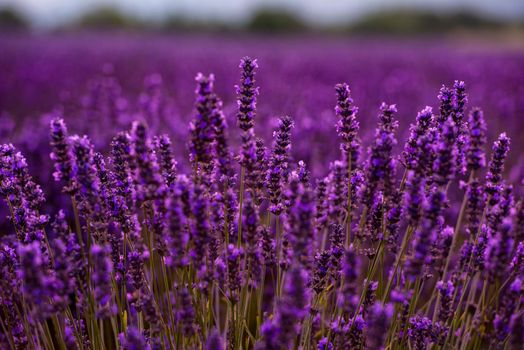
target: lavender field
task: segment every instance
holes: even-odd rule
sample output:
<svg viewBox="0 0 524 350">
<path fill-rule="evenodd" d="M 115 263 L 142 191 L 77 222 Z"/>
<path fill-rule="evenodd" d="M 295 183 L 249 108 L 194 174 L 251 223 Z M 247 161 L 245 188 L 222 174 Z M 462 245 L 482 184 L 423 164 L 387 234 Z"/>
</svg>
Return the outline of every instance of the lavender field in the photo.
<svg viewBox="0 0 524 350">
<path fill-rule="evenodd" d="M 0 349 L 401 349 L 521 349 L 524 342 L 524 139 L 524 49 L 491 42 L 472 43 L 468 40 L 348 38 L 310 35 L 297 37 L 112 34 L 0 35 L 0 187 L 3 199 L 0 209 Z"/>
</svg>

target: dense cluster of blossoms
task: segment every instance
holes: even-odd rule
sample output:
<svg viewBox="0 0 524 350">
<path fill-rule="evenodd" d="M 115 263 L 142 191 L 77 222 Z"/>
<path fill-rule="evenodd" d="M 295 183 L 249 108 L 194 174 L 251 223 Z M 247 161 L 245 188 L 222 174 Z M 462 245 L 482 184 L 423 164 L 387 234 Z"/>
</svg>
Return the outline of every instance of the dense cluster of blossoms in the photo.
<svg viewBox="0 0 524 350">
<path fill-rule="evenodd" d="M 312 181 L 306 162 L 294 159 L 291 151 L 293 118 L 280 116 L 270 151 L 254 131 L 258 90 L 255 79 L 257 61 L 248 57 L 241 59 L 237 118 L 241 140 L 238 165 L 229 146 L 227 117 L 214 87 L 214 75 L 197 74 L 195 112 L 190 126 L 189 169 L 177 166 L 168 134 L 153 136 L 145 122 L 164 107 L 158 91 L 161 77 L 152 77 L 141 100 L 139 120 L 114 136 L 108 155 L 98 152 L 88 136 L 70 135 L 59 108 L 50 123 L 50 146 L 55 180 L 62 186 L 64 198 L 70 197 L 71 207 L 46 215 L 44 192 L 31 176 L 25 157 L 11 144 L 0 145 L 0 190 L 10 211 L 13 234 L 3 234 L 0 241 L 0 347 L 16 349 L 270 349 L 521 349 L 523 340 L 524 216 L 522 190 L 504 181 L 503 172 L 511 141 L 504 133 L 496 139 L 483 183 L 481 175 L 486 163 L 486 126 L 480 108 L 468 110 L 465 84 L 457 80 L 451 88 L 441 87 L 438 108 L 425 107 L 417 116 L 401 154 L 397 156 L 397 105 L 380 104 L 376 130 L 367 154 L 360 152 L 358 113 L 347 84 L 336 84 L 336 131 L 340 139 L 340 158 L 331 164 L 327 176 Z M 464 197 L 459 211 L 453 211 L 454 181 L 460 182 Z M 92 113 L 125 113 L 122 105 Z M 106 87 L 117 97 L 120 90 L 108 79 Z"/>
</svg>

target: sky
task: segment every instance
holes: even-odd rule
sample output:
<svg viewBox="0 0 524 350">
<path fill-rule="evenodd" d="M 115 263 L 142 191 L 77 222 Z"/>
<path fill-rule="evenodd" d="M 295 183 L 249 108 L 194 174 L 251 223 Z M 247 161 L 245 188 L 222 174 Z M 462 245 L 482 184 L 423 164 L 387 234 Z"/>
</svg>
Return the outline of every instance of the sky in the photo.
<svg viewBox="0 0 524 350">
<path fill-rule="evenodd" d="M 443 11 L 466 10 L 488 15 L 498 18 L 511 20 L 524 18 L 524 0 L 0 0 L 0 7 L 7 5 L 21 11 L 38 27 L 50 27 L 66 23 L 98 7 L 114 7 L 125 13 L 149 20 L 161 20 L 168 15 L 177 15 L 200 20 L 207 20 L 212 19 L 232 23 L 246 21 L 257 8 L 284 8 L 295 13 L 306 20 L 314 24 L 322 25 L 347 22 L 358 18 L 368 13 L 389 8 L 418 8 Z"/>
</svg>

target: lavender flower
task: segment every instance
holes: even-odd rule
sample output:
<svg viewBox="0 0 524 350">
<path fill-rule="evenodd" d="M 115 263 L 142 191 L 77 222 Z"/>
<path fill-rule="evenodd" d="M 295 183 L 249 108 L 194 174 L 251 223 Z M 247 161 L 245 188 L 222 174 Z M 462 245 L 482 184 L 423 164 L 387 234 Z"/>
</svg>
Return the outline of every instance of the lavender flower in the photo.
<svg viewBox="0 0 524 350">
<path fill-rule="evenodd" d="M 424 219 L 421 228 L 415 232 L 415 237 L 413 243 L 413 253 L 406 266 L 406 273 L 409 279 L 413 282 L 421 274 L 423 266 L 428 263 L 430 247 L 435 235 L 435 231 L 439 223 L 441 211 L 444 203 L 445 197 L 443 192 L 434 189 L 430 196 L 428 201 L 425 205 L 424 212 Z"/>
<path fill-rule="evenodd" d="M 477 170 L 483 168 L 486 164 L 484 147 L 486 142 L 486 126 L 482 110 L 478 108 L 473 108 L 469 115 L 469 141 L 467 145 L 467 162 L 469 170 Z"/>
<path fill-rule="evenodd" d="M 149 350 L 150 348 L 146 341 L 144 335 L 136 327 L 131 325 L 127 329 L 127 334 L 120 334 L 120 342 L 123 350 Z"/>
<path fill-rule="evenodd" d="M 405 207 L 406 214 L 408 218 L 408 223 L 411 227 L 416 228 L 421 218 L 421 207 L 424 201 L 424 188 L 425 184 L 423 179 L 412 171 L 409 171 L 407 178 L 407 189 L 405 197 Z"/>
<path fill-rule="evenodd" d="M 319 341 L 317 346 L 317 350 L 333 350 L 333 344 L 327 339 L 329 338 L 324 337 Z"/>
<path fill-rule="evenodd" d="M 271 157 L 269 161 L 269 165 L 268 172 L 266 176 L 267 185 L 271 207 L 270 209 L 273 214 L 278 215 L 281 213 L 284 208 L 282 201 L 282 188 L 287 177 L 288 165 L 288 154 L 291 142 L 290 137 L 291 128 L 293 127 L 293 123 L 290 117 L 285 116 L 280 118 L 278 129 L 274 134 L 274 145 Z"/>
<path fill-rule="evenodd" d="M 195 186 L 193 193 L 192 206 L 193 221 L 191 225 L 191 239 L 193 242 L 193 249 L 191 253 L 192 260 L 199 267 L 204 262 L 208 243 L 209 245 L 209 224 L 207 218 L 208 203 L 204 194 L 203 186 Z"/>
<path fill-rule="evenodd" d="M 410 319 L 410 322 L 408 332 L 409 339 L 413 346 L 414 350 L 422 350 L 427 349 L 428 342 L 432 339 L 434 331 L 432 322 L 428 318 L 419 316 L 415 316 Z"/>
<path fill-rule="evenodd" d="M 524 242 L 519 242 L 514 254 L 514 255 L 511 261 L 510 268 L 513 274 L 524 277 Z"/>
<path fill-rule="evenodd" d="M 278 311 L 273 320 L 268 321 L 262 332 L 265 337 L 265 342 L 270 345 L 270 349 L 276 347 L 288 348 L 296 336 L 300 322 L 306 316 L 307 312 L 306 307 L 309 301 L 309 294 L 306 286 L 307 276 L 307 272 L 302 268 L 294 265 L 290 270 L 285 284 L 283 298 L 279 302 Z M 272 334 L 273 338 L 269 339 Z M 270 321 L 272 325 L 268 325 Z"/>
<path fill-rule="evenodd" d="M 517 350 L 521 347 L 524 342 L 524 314 L 522 311 L 512 315 L 510 322 L 510 337 L 509 344 L 511 350 Z"/>
<path fill-rule="evenodd" d="M 98 178 L 94 161 L 94 156 L 93 147 L 89 139 L 85 135 L 84 137 L 72 136 L 71 140 L 75 162 L 73 174 L 75 183 L 78 190 L 77 194 L 78 198 L 78 204 L 80 212 L 85 218 L 96 240 L 99 241 L 104 240 L 105 232 L 107 225 L 105 221 L 106 213 L 104 213 L 104 206 L 100 196 L 100 183 Z"/>
<path fill-rule="evenodd" d="M 115 186 L 115 192 L 122 197 L 125 203 L 128 207 L 132 207 L 132 182 L 130 170 L 131 164 L 134 163 L 131 154 L 131 149 L 130 138 L 127 133 L 119 132 L 113 139 L 111 143 L 111 148 L 113 171 Z"/>
<path fill-rule="evenodd" d="M 433 165 L 434 177 L 434 181 L 440 186 L 444 186 L 451 180 L 452 180 L 455 174 L 458 156 L 456 143 L 457 133 L 457 127 L 451 118 L 442 123 L 442 131 L 437 140 L 435 152 L 436 152 L 436 158 Z"/>
<path fill-rule="evenodd" d="M 364 194 L 364 204 L 370 207 L 377 188 L 382 188 L 387 201 L 393 192 L 393 187 L 395 172 L 395 161 L 392 157 L 392 149 L 397 142 L 393 133 L 399 124 L 393 117 L 397 110 L 395 105 L 389 105 L 382 103 L 380 110 L 378 127 L 375 133 L 374 143 L 370 150 L 370 156 L 367 171 L 367 175 L 366 188 Z"/>
<path fill-rule="evenodd" d="M 33 242 L 29 244 L 19 246 L 18 251 L 20 262 L 18 273 L 22 282 L 22 291 L 25 299 L 35 306 L 34 316 L 44 318 L 48 317 L 52 311 L 52 309 L 48 302 L 49 298 L 53 298 L 55 292 L 54 287 L 54 279 L 48 273 L 46 269 L 47 262 L 43 256 L 38 242 Z"/>
<path fill-rule="evenodd" d="M 163 177 L 167 187 L 170 189 L 176 179 L 177 171 L 176 167 L 177 163 L 174 158 L 172 152 L 171 145 L 171 141 L 168 135 L 164 134 L 154 139 L 155 150 L 160 168 L 162 172 Z"/>
<path fill-rule="evenodd" d="M 464 117 L 465 113 L 464 111 L 467 100 L 467 96 L 465 93 L 465 82 L 455 80 L 453 87 L 453 103 L 451 115 L 457 129 L 456 141 L 457 151 L 457 171 L 462 174 L 465 172 L 465 154 L 464 150 L 467 142 L 467 126 Z"/>
<path fill-rule="evenodd" d="M 366 340 L 366 344 L 367 348 L 372 349 L 380 350 L 385 348 L 384 344 L 393 313 L 394 309 L 392 304 L 387 304 L 375 303 L 369 313 L 367 320 L 367 327 L 368 327 Z"/>
<path fill-rule="evenodd" d="M 329 208 L 329 221 L 336 223 L 342 223 L 346 209 L 345 209 L 347 194 L 346 196 L 347 191 L 345 179 L 345 166 L 343 162 L 336 161 L 330 165 L 330 175 L 328 180 L 329 192 L 328 198 Z"/>
<path fill-rule="evenodd" d="M 489 163 L 488 170 L 486 177 L 486 191 L 489 195 L 493 195 L 497 192 L 497 187 L 500 183 L 502 178 L 502 172 L 504 168 L 504 164 L 509 151 L 510 139 L 503 132 L 493 144 L 493 152 L 492 157 Z"/>
<path fill-rule="evenodd" d="M 242 70 L 240 85 L 236 87 L 238 98 L 238 109 L 237 118 L 240 129 L 246 133 L 253 128 L 256 109 L 256 99 L 260 89 L 256 86 L 255 75 L 256 70 L 258 67 L 257 60 L 246 56 L 241 59 L 240 67 Z"/>
<path fill-rule="evenodd" d="M 440 294 L 440 301 L 441 299 L 440 307 L 438 315 L 439 320 L 445 324 L 452 315 L 454 311 L 453 306 L 454 284 L 450 281 L 439 281 L 436 286 L 436 287 Z"/>
<path fill-rule="evenodd" d="M 448 119 L 451 115 L 452 111 L 453 91 L 445 86 L 443 85 L 440 90 L 438 96 L 440 103 L 439 111 L 440 113 L 437 119 L 438 125 L 444 124 Z"/>
<path fill-rule="evenodd" d="M 520 300 L 523 290 L 523 284 L 520 278 L 516 278 L 509 287 L 504 290 L 500 299 L 500 306 L 493 321 L 493 325 L 495 329 L 495 336 L 494 341 L 500 344 L 505 340 L 510 330 L 511 317 L 515 311 Z"/>
<path fill-rule="evenodd" d="M 396 191 L 392 197 L 392 204 L 387 213 L 386 214 L 386 225 L 385 227 L 387 235 L 386 239 L 387 247 L 389 251 L 396 254 L 398 249 L 399 233 L 399 229 L 402 213 L 403 215 L 402 202 L 402 194 L 400 191 Z"/>
<path fill-rule="evenodd" d="M 313 274 L 312 282 L 311 283 L 313 291 L 317 294 L 322 293 L 325 289 L 329 281 L 328 279 L 329 265 L 331 258 L 331 254 L 327 251 L 324 250 L 317 253 L 315 257 L 315 266 Z"/>
<path fill-rule="evenodd" d="M 276 261 L 275 241 L 271 234 L 270 230 L 265 226 L 260 226 L 258 230 L 259 231 L 258 236 L 259 234 L 260 239 L 259 243 L 263 257 L 264 265 L 269 268 L 275 265 Z"/>
<path fill-rule="evenodd" d="M 195 334 L 196 329 L 195 318 L 195 311 L 193 306 L 192 297 L 187 287 L 180 288 L 178 302 L 179 307 L 178 312 L 177 319 L 179 323 L 182 328 L 182 331 L 185 336 L 190 337 Z"/>
<path fill-rule="evenodd" d="M 66 185 L 63 190 L 68 193 L 73 193 L 74 189 L 72 179 L 72 159 L 70 147 L 68 140 L 68 135 L 67 128 L 62 118 L 57 117 L 52 120 L 50 125 L 51 129 L 50 136 L 51 139 L 50 144 L 53 150 L 53 152 L 49 155 L 55 164 L 55 171 L 53 174 L 55 181 L 64 181 Z"/>
<path fill-rule="evenodd" d="M 90 252 L 93 263 L 93 272 L 91 277 L 94 289 L 94 297 L 97 304 L 97 317 L 103 318 L 112 316 L 116 311 L 116 307 L 113 302 L 113 294 L 111 286 L 111 278 L 113 267 L 111 261 L 108 257 L 110 250 L 108 246 L 92 245 Z"/>
<path fill-rule="evenodd" d="M 227 248 L 227 256 L 228 278 L 229 298 L 234 302 L 238 301 L 238 294 L 240 290 L 242 283 L 242 272 L 241 261 L 244 253 L 242 249 L 237 247 L 233 244 L 229 244 Z"/>
<path fill-rule="evenodd" d="M 358 297 L 356 294 L 356 281 L 358 277 L 359 262 L 353 246 L 350 246 L 346 251 L 343 257 L 341 274 L 344 282 L 343 287 L 338 297 L 338 303 L 342 310 L 352 315 L 354 312 L 358 302 Z"/>
<path fill-rule="evenodd" d="M 467 229 L 470 234 L 474 235 L 478 232 L 483 208 L 482 189 L 480 184 L 478 180 L 472 180 L 467 189 L 467 204 L 466 208 L 467 224 Z"/>
<path fill-rule="evenodd" d="M 222 337 L 217 329 L 213 329 L 210 333 L 206 341 L 206 343 L 204 349 L 207 350 L 225 350 L 224 342 L 223 341 Z"/>
<path fill-rule="evenodd" d="M 335 87 L 337 102 L 335 109 L 336 114 L 339 119 L 336 125 L 337 133 L 342 140 L 341 149 L 347 160 L 348 159 L 353 159 L 352 154 L 355 149 L 355 141 L 357 141 L 357 133 L 360 125 L 356 119 L 356 115 L 359 109 L 353 105 L 353 101 L 350 95 L 350 90 L 348 84 L 342 83 L 344 84 L 337 84 Z"/>
<path fill-rule="evenodd" d="M 424 157 L 419 146 L 420 140 L 423 136 L 427 134 L 433 121 L 432 107 L 426 106 L 423 110 L 418 113 L 416 119 L 416 124 L 412 124 L 410 127 L 410 134 L 408 140 L 407 140 L 402 154 L 405 164 L 408 169 L 413 170 L 421 167 L 420 164 L 420 159 Z"/>
<path fill-rule="evenodd" d="M 131 153 L 133 157 L 133 161 L 136 165 L 134 177 L 134 183 L 136 187 L 136 197 L 137 201 L 146 201 L 163 197 L 165 189 L 163 184 L 164 182 L 154 153 L 152 148 L 151 141 L 148 136 L 147 128 L 144 123 L 134 122 L 132 127 L 131 136 Z"/>
</svg>

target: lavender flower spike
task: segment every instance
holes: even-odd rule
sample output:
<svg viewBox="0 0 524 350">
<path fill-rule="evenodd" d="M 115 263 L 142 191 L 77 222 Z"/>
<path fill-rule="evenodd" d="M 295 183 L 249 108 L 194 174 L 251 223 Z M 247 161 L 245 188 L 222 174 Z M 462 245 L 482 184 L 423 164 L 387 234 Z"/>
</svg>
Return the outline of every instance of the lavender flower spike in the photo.
<svg viewBox="0 0 524 350">
<path fill-rule="evenodd" d="M 64 181 L 66 184 L 63 191 L 70 193 L 74 191 L 72 179 L 72 159 L 70 147 L 68 140 L 68 135 L 67 128 L 62 118 L 57 117 L 51 121 L 50 143 L 53 151 L 50 155 L 51 159 L 55 162 L 55 171 L 53 174 L 55 181 Z"/>
<path fill-rule="evenodd" d="M 246 56 L 241 59 L 240 68 L 242 69 L 242 73 L 240 85 L 236 86 L 236 89 L 238 97 L 238 110 L 237 117 L 239 128 L 245 132 L 253 129 L 256 109 L 256 99 L 260 89 L 255 84 L 255 72 L 258 67 L 257 60 Z"/>
<path fill-rule="evenodd" d="M 339 136 L 342 140 L 341 149 L 346 159 L 353 159 L 353 155 L 357 143 L 357 133 L 359 129 L 359 124 L 356 119 L 356 115 L 358 111 L 358 108 L 354 106 L 349 87 L 347 84 L 343 83 L 335 86 L 336 95 L 337 101 L 335 109 L 335 112 L 339 120 L 336 125 L 336 129 Z"/>
<path fill-rule="evenodd" d="M 269 162 L 269 166 L 266 178 L 270 201 L 271 205 L 270 209 L 273 214 L 278 215 L 283 211 L 284 205 L 282 201 L 282 188 L 287 177 L 288 167 L 288 154 L 291 143 L 290 135 L 293 122 L 291 118 L 287 116 L 284 116 L 280 118 L 278 129 L 274 133 L 274 142 L 273 151 Z"/>
<path fill-rule="evenodd" d="M 380 350 L 385 349 L 384 344 L 385 340 L 391 320 L 393 314 L 394 308 L 392 304 L 388 304 L 384 305 L 380 303 L 374 304 L 369 313 L 367 320 L 368 326 L 366 348 Z"/>
<path fill-rule="evenodd" d="M 94 266 L 94 270 L 92 276 L 92 284 L 93 282 L 95 300 L 97 303 L 97 317 L 103 317 L 101 318 L 109 317 L 116 312 L 116 307 L 113 301 L 111 278 L 113 267 L 112 263 L 109 257 L 110 250 L 108 246 L 102 246 L 94 244 L 91 248 L 90 252 Z"/>
<path fill-rule="evenodd" d="M 486 176 L 486 192 L 491 195 L 493 195 L 497 192 L 497 188 L 501 181 L 502 177 L 502 172 L 504 168 L 504 164 L 509 150 L 510 140 L 505 133 L 502 133 L 494 143 L 493 146 L 493 153 L 488 168 L 488 172 Z"/>
<path fill-rule="evenodd" d="M 469 170 L 477 170 L 483 168 L 486 162 L 484 148 L 486 141 L 486 125 L 482 110 L 478 108 L 474 108 L 469 115 L 469 142 L 467 145 L 467 162 Z"/>
</svg>

